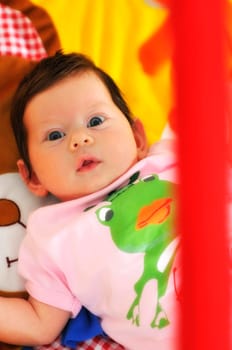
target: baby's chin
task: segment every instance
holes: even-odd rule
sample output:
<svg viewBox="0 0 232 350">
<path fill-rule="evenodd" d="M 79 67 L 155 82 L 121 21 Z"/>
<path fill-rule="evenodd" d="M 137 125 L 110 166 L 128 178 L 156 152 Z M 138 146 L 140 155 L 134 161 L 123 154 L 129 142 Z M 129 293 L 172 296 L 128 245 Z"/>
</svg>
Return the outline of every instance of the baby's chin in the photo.
<svg viewBox="0 0 232 350">
<path fill-rule="evenodd" d="M 91 195 L 100 191 L 106 188 L 112 184 L 127 172 L 131 167 L 137 163 L 136 159 L 134 162 L 124 169 L 119 173 L 113 176 L 105 176 L 107 177 L 102 176 L 97 178 L 97 181 L 92 180 L 92 184 L 90 179 L 90 181 L 86 187 L 87 188 L 83 187 L 80 191 L 76 192 L 74 191 L 73 193 L 56 195 L 59 201 L 64 202 L 81 198 Z"/>
</svg>

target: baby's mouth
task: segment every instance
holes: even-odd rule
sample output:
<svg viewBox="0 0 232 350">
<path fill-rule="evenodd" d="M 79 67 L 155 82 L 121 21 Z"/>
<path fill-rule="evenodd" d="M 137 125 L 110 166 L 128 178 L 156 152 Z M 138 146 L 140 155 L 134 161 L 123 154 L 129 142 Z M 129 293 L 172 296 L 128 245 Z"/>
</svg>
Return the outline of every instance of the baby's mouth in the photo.
<svg viewBox="0 0 232 350">
<path fill-rule="evenodd" d="M 94 158 L 87 158 L 82 160 L 81 160 L 77 168 L 77 171 L 80 172 L 84 172 L 89 171 L 95 168 L 100 162 L 100 161 Z"/>
</svg>

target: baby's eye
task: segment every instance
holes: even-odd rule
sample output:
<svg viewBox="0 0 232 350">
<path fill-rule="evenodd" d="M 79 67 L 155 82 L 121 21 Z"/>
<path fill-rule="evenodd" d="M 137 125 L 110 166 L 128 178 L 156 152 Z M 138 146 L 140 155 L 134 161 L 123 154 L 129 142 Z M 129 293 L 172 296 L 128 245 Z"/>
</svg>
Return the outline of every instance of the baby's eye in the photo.
<svg viewBox="0 0 232 350">
<path fill-rule="evenodd" d="M 91 118 L 88 123 L 87 126 L 87 127 L 91 128 L 89 127 L 94 127 L 99 125 L 103 123 L 105 119 L 104 117 L 100 116 L 95 116 Z"/>
<path fill-rule="evenodd" d="M 63 138 L 65 135 L 65 133 L 61 131 L 57 130 L 53 130 L 55 131 L 52 131 L 48 134 L 47 139 L 50 141 L 54 141 L 58 139 Z"/>
</svg>

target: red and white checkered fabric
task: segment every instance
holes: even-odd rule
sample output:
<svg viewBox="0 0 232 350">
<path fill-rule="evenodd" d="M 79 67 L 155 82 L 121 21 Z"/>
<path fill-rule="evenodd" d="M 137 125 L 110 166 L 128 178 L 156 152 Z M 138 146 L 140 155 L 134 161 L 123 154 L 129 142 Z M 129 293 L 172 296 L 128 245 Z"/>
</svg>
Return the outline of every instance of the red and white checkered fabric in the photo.
<svg viewBox="0 0 232 350">
<path fill-rule="evenodd" d="M 75 350 L 122 350 L 125 348 L 124 347 L 116 343 L 112 340 L 109 338 L 105 338 L 101 336 L 96 336 L 90 340 L 83 342 L 79 343 Z M 34 350 L 70 350 L 70 348 L 61 345 L 60 338 L 59 338 L 51 344 L 43 346 L 34 347 Z"/>
<path fill-rule="evenodd" d="M 0 3 L 0 56 L 6 55 L 11 56 L 17 56 L 25 58 L 30 60 L 37 61 L 47 56 L 47 54 L 41 39 L 38 34 L 30 19 L 23 15 L 21 12 L 4 5 Z"/>
</svg>

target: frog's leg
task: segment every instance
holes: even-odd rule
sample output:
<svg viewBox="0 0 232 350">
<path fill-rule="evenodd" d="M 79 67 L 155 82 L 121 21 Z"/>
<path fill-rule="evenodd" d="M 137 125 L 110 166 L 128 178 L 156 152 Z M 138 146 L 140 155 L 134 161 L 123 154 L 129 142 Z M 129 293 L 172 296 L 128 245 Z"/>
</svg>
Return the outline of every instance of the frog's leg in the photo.
<svg viewBox="0 0 232 350">
<path fill-rule="evenodd" d="M 143 279 L 139 280 L 135 286 L 135 291 L 136 289 L 137 294 L 127 314 L 127 320 L 131 319 L 133 324 L 134 324 L 139 327 L 140 323 L 140 303 L 142 295 L 145 285 L 151 278 L 149 278 L 145 283 Z M 156 303 L 155 310 L 155 315 L 151 323 L 151 327 L 154 328 L 162 328 L 168 325 L 169 321 L 167 316 L 159 301 L 159 296 L 157 295 L 158 298 Z"/>
<path fill-rule="evenodd" d="M 139 309 L 139 306 L 143 291 L 146 284 L 146 283 L 152 279 L 158 280 L 157 275 L 157 271 L 154 271 L 154 266 L 156 266 L 157 261 L 154 262 L 155 257 L 152 250 L 151 252 L 146 252 L 144 258 L 144 267 L 143 272 L 141 276 L 134 286 L 135 292 L 136 292 L 136 296 L 127 314 L 127 320 L 132 319 L 133 324 L 136 324 L 138 327 L 140 323 Z"/>
<path fill-rule="evenodd" d="M 131 318 L 133 325 L 134 323 L 137 327 L 138 326 L 140 325 L 139 312 L 139 297 L 137 296 L 134 300 L 134 301 L 131 306 L 127 314 L 127 319 L 130 320 Z"/>
<path fill-rule="evenodd" d="M 143 289 L 146 282 L 146 280 L 144 283 L 144 277 L 143 279 L 144 273 L 139 280 L 137 282 L 134 287 L 136 294 L 136 296 L 132 304 L 131 305 L 129 310 L 127 314 L 127 319 L 129 320 L 131 319 L 133 324 L 137 325 L 138 326 L 140 325 L 139 310 L 139 305 L 142 294 Z"/>
<path fill-rule="evenodd" d="M 156 270 L 154 274 L 156 281 L 157 279 L 158 297 L 157 303 L 156 305 L 154 317 L 151 323 L 151 327 L 154 328 L 162 328 L 168 325 L 169 321 L 167 315 L 160 302 L 160 298 L 164 295 L 167 288 L 168 280 L 169 275 L 166 274 L 167 271 L 166 271 L 162 273 L 157 271 Z"/>
<path fill-rule="evenodd" d="M 158 268 L 158 263 L 162 253 L 164 252 L 163 247 L 156 247 L 155 252 L 151 250 L 145 254 L 144 259 L 144 268 L 143 272 L 141 276 L 137 282 L 134 287 L 136 294 L 136 296 L 127 314 L 127 320 L 132 319 L 133 324 L 139 326 L 140 323 L 139 306 L 144 287 L 149 280 L 153 279 L 157 281 L 158 295 L 158 299 L 156 305 L 154 317 L 151 323 L 151 327 L 155 327 L 162 328 L 168 325 L 169 321 L 167 316 L 160 303 L 160 298 L 165 294 L 167 287 L 177 247 L 175 245 L 173 250 L 167 261 L 163 270 Z"/>
<path fill-rule="evenodd" d="M 170 323 L 166 313 L 162 307 L 160 303 L 160 298 L 165 294 L 167 287 L 173 264 L 175 256 L 176 251 L 178 248 L 178 244 L 174 247 L 173 252 L 164 270 L 156 274 L 156 276 L 158 284 L 158 300 L 154 318 L 151 324 L 152 328 L 156 327 L 158 328 L 162 328 L 166 326 Z"/>
<path fill-rule="evenodd" d="M 158 301 L 157 305 L 154 319 L 153 320 L 151 323 L 151 327 L 154 328 L 158 328 L 160 329 L 165 327 L 170 323 L 166 314 L 164 310 Z"/>
</svg>

